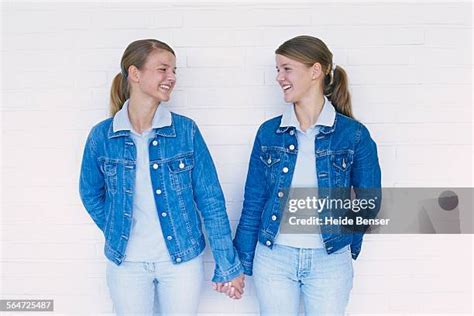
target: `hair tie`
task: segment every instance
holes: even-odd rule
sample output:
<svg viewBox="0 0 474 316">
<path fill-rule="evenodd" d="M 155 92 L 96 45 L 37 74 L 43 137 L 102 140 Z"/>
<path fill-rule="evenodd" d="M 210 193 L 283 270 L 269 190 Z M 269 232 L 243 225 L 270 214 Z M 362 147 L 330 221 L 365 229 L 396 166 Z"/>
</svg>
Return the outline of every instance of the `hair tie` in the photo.
<svg viewBox="0 0 474 316">
<path fill-rule="evenodd" d="M 121 73 L 124 79 L 126 79 L 127 78 L 127 74 L 124 69 L 121 68 Z"/>
</svg>

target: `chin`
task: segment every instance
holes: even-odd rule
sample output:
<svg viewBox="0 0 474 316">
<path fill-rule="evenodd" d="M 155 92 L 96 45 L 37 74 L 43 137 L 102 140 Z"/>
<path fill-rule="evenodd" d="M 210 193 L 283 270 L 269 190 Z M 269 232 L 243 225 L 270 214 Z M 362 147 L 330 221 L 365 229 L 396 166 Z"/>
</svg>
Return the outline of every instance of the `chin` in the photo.
<svg viewBox="0 0 474 316">
<path fill-rule="evenodd" d="M 167 102 L 169 101 L 171 96 L 169 95 L 160 95 L 159 98 L 159 100 L 163 102 Z"/>
<path fill-rule="evenodd" d="M 289 96 L 284 96 L 284 101 L 287 103 L 293 103 L 293 98 L 292 98 Z"/>
</svg>

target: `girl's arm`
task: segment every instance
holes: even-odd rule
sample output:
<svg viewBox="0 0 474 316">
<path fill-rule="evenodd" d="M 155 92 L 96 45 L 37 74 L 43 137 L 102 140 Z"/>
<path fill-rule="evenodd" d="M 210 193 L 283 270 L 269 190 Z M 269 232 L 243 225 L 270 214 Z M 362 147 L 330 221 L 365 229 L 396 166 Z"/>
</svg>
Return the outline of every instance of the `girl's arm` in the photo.
<svg viewBox="0 0 474 316">
<path fill-rule="evenodd" d="M 100 168 L 100 164 L 98 160 L 97 147 L 93 137 L 93 131 L 91 131 L 87 140 L 84 151 L 80 175 L 80 187 L 79 189 L 81 198 L 85 208 L 97 226 L 104 232 L 105 220 L 104 206 L 105 196 L 105 184 L 104 176 Z"/>
</svg>

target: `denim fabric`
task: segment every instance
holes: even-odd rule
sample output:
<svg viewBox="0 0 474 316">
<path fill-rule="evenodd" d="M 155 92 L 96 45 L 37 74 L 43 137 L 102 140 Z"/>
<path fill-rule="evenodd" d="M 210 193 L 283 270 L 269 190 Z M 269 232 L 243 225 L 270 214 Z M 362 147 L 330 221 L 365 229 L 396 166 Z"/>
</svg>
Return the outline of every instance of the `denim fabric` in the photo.
<svg viewBox="0 0 474 316">
<path fill-rule="evenodd" d="M 149 164 L 156 208 L 170 258 L 176 264 L 188 261 L 199 255 L 206 246 L 202 228 L 203 221 L 216 264 L 213 282 L 224 282 L 232 279 L 241 274 L 243 270 L 235 249 L 232 244 L 231 231 L 226 211 L 223 193 L 219 183 L 215 167 L 203 138 L 195 123 L 188 118 L 172 113 L 172 125 L 153 129 L 155 134 L 149 145 Z M 105 256 L 119 266 L 125 259 L 125 252 L 131 230 L 136 163 L 136 149 L 130 135 L 130 131 L 122 130 L 113 132 L 111 117 L 96 125 L 90 133 L 85 146 L 80 178 L 80 195 L 86 209 L 98 227 L 103 231 L 105 238 Z"/>
<path fill-rule="evenodd" d="M 287 197 L 284 192 L 290 187 L 295 167 L 298 150 L 295 127 L 280 127 L 282 115 L 264 122 L 258 130 L 251 154 L 245 189 L 243 209 L 234 241 L 246 274 L 252 275 L 252 267 L 257 241 L 272 249 L 280 225 L 282 205 L 286 203 Z M 357 199 L 376 199 L 376 207 L 362 216 L 366 218 L 374 218 L 380 209 L 381 197 L 381 173 L 377 155 L 376 145 L 365 126 L 359 122 L 337 112 L 333 126 L 321 126 L 315 139 L 316 165 L 319 197 L 340 198 L 350 198 L 350 187 L 354 189 Z M 353 260 L 360 254 L 364 231 L 343 232 L 343 227 L 336 225 L 325 225 L 320 228 L 325 249 L 329 255 L 349 244 Z M 320 215 L 326 216 L 330 213 L 323 210 Z M 342 190 L 333 190 L 333 188 L 342 188 Z"/>
<path fill-rule="evenodd" d="M 296 248 L 277 244 L 271 249 L 258 243 L 256 251 L 254 267 L 255 273 L 254 279 L 258 301 L 260 306 L 260 315 L 264 316 L 291 315 L 298 315 L 300 307 L 300 294 L 302 294 L 304 305 L 305 315 L 343 315 L 348 302 L 353 282 L 353 271 L 351 254 L 348 245 L 329 255 L 323 248 L 315 249 Z"/>
<path fill-rule="evenodd" d="M 156 305 L 161 315 L 196 315 L 202 290 L 202 283 L 204 276 L 202 255 L 201 255 L 183 264 L 175 265 L 169 260 L 162 262 L 123 262 L 119 267 L 108 260 L 106 272 L 107 283 L 116 315 L 121 316 L 139 315 L 148 316 L 152 315 Z M 155 289 L 157 294 L 158 304 L 155 304 Z"/>
</svg>

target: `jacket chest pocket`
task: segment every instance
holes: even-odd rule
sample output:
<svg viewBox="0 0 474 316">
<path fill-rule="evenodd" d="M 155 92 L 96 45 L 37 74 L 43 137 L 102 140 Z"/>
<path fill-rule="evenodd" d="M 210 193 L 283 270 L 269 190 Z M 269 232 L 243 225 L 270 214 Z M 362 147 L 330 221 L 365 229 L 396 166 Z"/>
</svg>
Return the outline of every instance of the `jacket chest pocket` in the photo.
<svg viewBox="0 0 474 316">
<path fill-rule="evenodd" d="M 183 157 L 174 159 L 167 163 L 170 174 L 171 182 L 172 186 L 174 190 L 179 191 L 192 187 L 192 170 L 194 166 L 194 157 L 190 156 Z"/>
<path fill-rule="evenodd" d="M 282 152 L 277 150 L 271 149 L 270 150 L 265 147 L 262 147 L 262 151 L 260 155 L 260 159 L 262 162 L 264 166 L 263 166 L 266 178 L 271 180 L 271 183 L 274 183 L 276 179 L 277 173 L 277 169 L 282 158 Z"/>
<path fill-rule="evenodd" d="M 331 166 L 335 179 L 335 184 L 338 186 L 347 186 L 351 184 L 349 182 L 351 169 L 353 162 L 353 152 L 349 150 L 339 151 L 331 154 Z"/>
<path fill-rule="evenodd" d="M 117 170 L 118 164 L 115 162 L 108 161 L 104 161 L 101 166 L 105 179 L 106 190 L 112 194 L 115 194 L 117 191 Z"/>
</svg>

